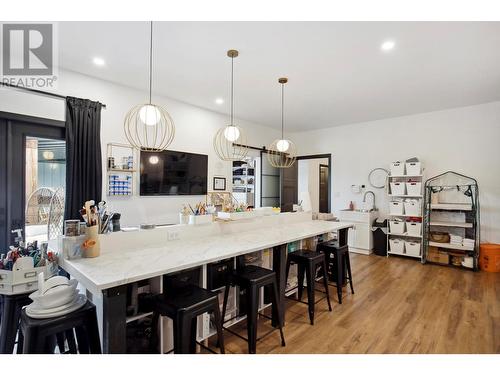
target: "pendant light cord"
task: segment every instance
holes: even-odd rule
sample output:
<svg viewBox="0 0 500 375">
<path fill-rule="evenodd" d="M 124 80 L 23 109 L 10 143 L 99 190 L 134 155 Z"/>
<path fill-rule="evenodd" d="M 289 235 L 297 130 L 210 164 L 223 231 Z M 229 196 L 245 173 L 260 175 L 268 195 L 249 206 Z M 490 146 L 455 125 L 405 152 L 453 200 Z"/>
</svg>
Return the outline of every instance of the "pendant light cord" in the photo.
<svg viewBox="0 0 500 375">
<path fill-rule="evenodd" d="M 284 139 L 284 85 L 282 82 L 281 87 L 281 125 L 282 135 L 281 139 Z"/>
<path fill-rule="evenodd" d="M 233 126 L 234 106 L 234 58 L 232 55 L 231 60 L 231 99 L 230 118 L 230 125 Z"/>
<path fill-rule="evenodd" d="M 152 58 L 153 38 L 153 21 L 150 21 L 150 50 L 149 69 L 149 104 L 151 104 L 152 100 Z"/>
</svg>

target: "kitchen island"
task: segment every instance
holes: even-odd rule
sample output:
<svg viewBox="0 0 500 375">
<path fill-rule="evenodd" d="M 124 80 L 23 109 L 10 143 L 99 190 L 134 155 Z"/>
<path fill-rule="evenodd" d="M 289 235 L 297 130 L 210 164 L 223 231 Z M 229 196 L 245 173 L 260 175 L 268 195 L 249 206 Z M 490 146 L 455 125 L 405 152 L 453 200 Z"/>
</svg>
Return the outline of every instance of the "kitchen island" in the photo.
<svg viewBox="0 0 500 375">
<path fill-rule="evenodd" d="M 353 223 L 312 220 L 309 213 L 287 213 L 230 222 L 218 222 L 194 226 L 182 225 L 132 232 L 119 232 L 101 236 L 101 255 L 96 258 L 84 258 L 69 260 L 60 257 L 60 266 L 87 289 L 98 309 L 104 353 L 126 353 L 126 304 L 127 284 L 159 276 L 258 251 L 272 249 L 272 267 L 277 275 L 281 309 L 284 316 L 285 270 L 287 244 L 297 241 L 350 228 Z M 61 246 L 59 241 L 51 244 L 52 250 L 59 251 Z M 273 324 L 277 323 L 277 317 L 273 317 Z"/>
</svg>

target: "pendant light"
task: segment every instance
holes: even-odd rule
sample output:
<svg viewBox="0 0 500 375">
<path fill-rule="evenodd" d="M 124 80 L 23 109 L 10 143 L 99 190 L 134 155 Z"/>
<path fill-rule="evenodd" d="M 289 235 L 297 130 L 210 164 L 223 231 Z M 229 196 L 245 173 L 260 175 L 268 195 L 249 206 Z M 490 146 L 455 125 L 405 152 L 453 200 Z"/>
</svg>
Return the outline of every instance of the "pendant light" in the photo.
<svg viewBox="0 0 500 375">
<path fill-rule="evenodd" d="M 278 82 L 281 84 L 281 139 L 276 139 L 273 143 L 269 145 L 267 153 L 268 160 L 271 165 L 277 168 L 289 168 L 295 163 L 297 154 L 297 149 L 295 145 L 291 140 L 285 139 L 284 134 L 284 85 L 288 82 L 288 78 L 279 78 Z"/>
<path fill-rule="evenodd" d="M 153 44 L 153 23 L 151 20 L 150 25 L 149 75 L 149 102 L 145 104 L 141 104 L 134 107 L 127 113 L 124 123 L 124 127 L 125 135 L 130 145 L 139 150 L 150 152 L 159 152 L 165 150 L 171 143 L 174 137 L 175 131 L 175 127 L 172 119 L 167 111 L 159 105 L 152 103 Z"/>
<path fill-rule="evenodd" d="M 230 124 L 218 130 L 214 137 L 214 149 L 221 160 L 228 161 L 241 161 L 248 155 L 248 148 L 246 144 L 246 137 L 242 129 L 234 124 L 234 60 L 239 54 L 237 50 L 227 50 L 227 56 L 231 58 L 231 81 Z"/>
</svg>

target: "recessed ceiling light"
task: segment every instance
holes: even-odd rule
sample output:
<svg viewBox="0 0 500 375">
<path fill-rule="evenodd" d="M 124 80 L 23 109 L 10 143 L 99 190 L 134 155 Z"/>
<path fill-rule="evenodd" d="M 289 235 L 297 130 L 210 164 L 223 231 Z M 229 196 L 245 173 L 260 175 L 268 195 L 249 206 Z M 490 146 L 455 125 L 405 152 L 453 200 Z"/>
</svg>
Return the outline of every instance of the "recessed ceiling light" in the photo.
<svg viewBox="0 0 500 375">
<path fill-rule="evenodd" d="M 94 57 L 93 59 L 93 63 L 98 66 L 104 66 L 105 64 L 105 60 L 102 58 L 98 57 Z"/>
<path fill-rule="evenodd" d="M 220 98 L 216 98 L 215 101 L 216 104 L 220 105 L 224 103 L 224 99 Z"/>
<path fill-rule="evenodd" d="M 386 52 L 389 51 L 393 50 L 396 44 L 395 41 L 391 40 L 387 40 L 382 43 L 380 49 L 381 47 L 381 50 Z"/>
</svg>

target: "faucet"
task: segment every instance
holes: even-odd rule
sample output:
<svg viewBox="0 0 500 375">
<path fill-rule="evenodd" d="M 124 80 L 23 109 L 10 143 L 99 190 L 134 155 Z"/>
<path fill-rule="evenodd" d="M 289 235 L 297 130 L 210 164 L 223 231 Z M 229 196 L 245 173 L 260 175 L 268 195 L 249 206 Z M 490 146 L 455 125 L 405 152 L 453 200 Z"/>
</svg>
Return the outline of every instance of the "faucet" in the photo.
<svg viewBox="0 0 500 375">
<path fill-rule="evenodd" d="M 364 194 L 363 199 L 363 203 L 367 202 L 366 201 L 366 197 L 370 192 L 373 197 L 373 210 L 377 209 L 376 208 L 375 203 L 375 195 L 373 191 L 366 191 Z"/>
</svg>

